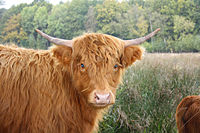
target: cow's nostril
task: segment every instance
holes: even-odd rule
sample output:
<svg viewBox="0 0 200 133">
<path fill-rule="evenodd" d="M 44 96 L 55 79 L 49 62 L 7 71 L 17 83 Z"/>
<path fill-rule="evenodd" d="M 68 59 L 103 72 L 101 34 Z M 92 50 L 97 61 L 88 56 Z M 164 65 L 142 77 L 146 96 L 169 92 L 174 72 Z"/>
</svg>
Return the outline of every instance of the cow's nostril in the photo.
<svg viewBox="0 0 200 133">
<path fill-rule="evenodd" d="M 100 99 L 96 94 L 95 92 L 95 99 L 98 100 Z"/>
<path fill-rule="evenodd" d="M 110 92 L 107 98 L 107 100 L 110 100 Z"/>
</svg>

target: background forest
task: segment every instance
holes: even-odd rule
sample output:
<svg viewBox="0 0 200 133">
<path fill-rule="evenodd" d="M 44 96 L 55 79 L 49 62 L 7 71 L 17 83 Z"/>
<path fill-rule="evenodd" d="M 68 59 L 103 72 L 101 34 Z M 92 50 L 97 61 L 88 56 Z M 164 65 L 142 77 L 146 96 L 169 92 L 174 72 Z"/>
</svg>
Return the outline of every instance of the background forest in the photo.
<svg viewBox="0 0 200 133">
<path fill-rule="evenodd" d="M 200 0 L 119 0 L 121 1 L 113 0 L 72 0 L 65 3 L 61 3 L 57 5 L 53 5 L 46 0 L 35 0 L 30 4 L 22 4 L 6 9 L 0 9 L 0 43 L 14 43 L 20 46 L 38 49 L 46 49 L 51 45 L 33 30 L 37 28 L 53 36 L 66 39 L 71 39 L 76 36 L 89 32 L 96 32 L 109 34 L 124 39 L 129 39 L 143 36 L 157 28 L 161 28 L 161 30 L 157 36 L 144 44 L 144 46 L 148 52 L 200 52 Z M 3 0 L 0 0 L 0 4 L 3 4 Z"/>
</svg>

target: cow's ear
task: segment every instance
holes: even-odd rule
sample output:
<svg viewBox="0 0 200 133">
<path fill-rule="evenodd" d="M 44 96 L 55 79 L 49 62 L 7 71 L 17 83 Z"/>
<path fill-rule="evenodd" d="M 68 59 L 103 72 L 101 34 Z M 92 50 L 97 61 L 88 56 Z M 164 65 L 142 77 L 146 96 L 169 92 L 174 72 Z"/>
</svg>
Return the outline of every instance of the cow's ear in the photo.
<svg viewBox="0 0 200 133">
<path fill-rule="evenodd" d="M 144 50 L 145 49 L 141 47 L 136 45 L 132 45 L 134 46 L 125 47 L 124 50 L 124 54 L 122 59 L 122 63 L 125 68 L 126 68 L 131 65 L 137 60 L 141 60 Z"/>
<path fill-rule="evenodd" d="M 69 64 L 71 62 L 72 56 L 72 48 L 64 46 L 53 46 L 51 49 L 52 52 L 54 57 L 58 59 L 59 63 L 61 63 L 65 65 L 65 64 Z"/>
</svg>

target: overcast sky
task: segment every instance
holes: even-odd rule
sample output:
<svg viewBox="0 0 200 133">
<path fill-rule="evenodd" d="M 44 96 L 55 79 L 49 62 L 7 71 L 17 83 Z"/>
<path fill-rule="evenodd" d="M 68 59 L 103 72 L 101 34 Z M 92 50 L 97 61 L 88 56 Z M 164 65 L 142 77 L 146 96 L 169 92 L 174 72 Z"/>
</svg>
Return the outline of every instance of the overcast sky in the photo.
<svg viewBox="0 0 200 133">
<path fill-rule="evenodd" d="M 5 4 L 4 2 L 4 5 L 0 5 L 0 8 L 4 8 L 8 9 L 9 8 L 13 5 L 18 5 L 22 3 L 30 3 L 34 1 L 35 0 L 4 0 Z M 59 3 L 61 1 L 65 2 L 68 0 L 48 0 L 49 2 L 55 5 Z"/>
</svg>

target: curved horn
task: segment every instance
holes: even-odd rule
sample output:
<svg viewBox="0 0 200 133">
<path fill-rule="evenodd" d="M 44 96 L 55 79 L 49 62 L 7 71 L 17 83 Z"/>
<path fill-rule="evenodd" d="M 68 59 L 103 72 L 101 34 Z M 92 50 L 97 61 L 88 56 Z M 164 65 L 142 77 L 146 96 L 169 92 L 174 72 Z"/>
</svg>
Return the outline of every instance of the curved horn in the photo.
<svg viewBox="0 0 200 133">
<path fill-rule="evenodd" d="M 127 47 L 133 45 L 137 45 L 142 43 L 154 36 L 159 30 L 160 32 L 160 28 L 157 29 L 151 33 L 143 37 L 129 40 L 124 40 L 125 42 L 125 47 Z"/>
<path fill-rule="evenodd" d="M 49 41 L 57 45 L 61 45 L 69 47 L 72 47 L 73 41 L 71 40 L 66 40 L 52 37 L 48 35 L 37 29 L 36 28 L 36 32 L 38 32 L 41 36 L 45 38 Z"/>
</svg>

